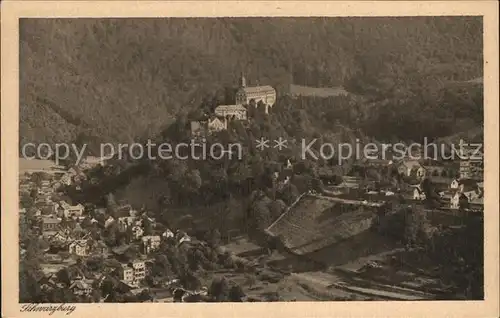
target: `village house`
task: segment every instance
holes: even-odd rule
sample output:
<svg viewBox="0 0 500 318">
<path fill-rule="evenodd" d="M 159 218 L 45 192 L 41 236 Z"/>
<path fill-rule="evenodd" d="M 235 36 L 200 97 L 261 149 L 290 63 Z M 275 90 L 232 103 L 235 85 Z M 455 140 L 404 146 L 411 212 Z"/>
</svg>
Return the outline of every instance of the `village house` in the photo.
<svg viewBox="0 0 500 318">
<path fill-rule="evenodd" d="M 137 240 L 141 238 L 143 236 L 144 232 L 144 231 L 141 226 L 137 225 L 134 225 L 131 230 L 132 230 L 132 234 L 134 239 Z"/>
<path fill-rule="evenodd" d="M 85 175 L 83 174 L 79 174 L 72 177 L 73 181 L 76 185 L 77 190 L 78 189 L 82 189 L 80 187 L 81 183 L 87 179 Z"/>
<path fill-rule="evenodd" d="M 143 216 L 145 220 L 148 220 L 148 223 L 149 221 L 153 229 L 154 228 L 156 227 L 156 219 L 151 217 L 150 218 L 146 212 Z"/>
<path fill-rule="evenodd" d="M 61 220 L 57 218 L 49 217 L 45 217 L 47 218 L 42 218 L 42 229 L 44 232 L 57 231 L 61 222 Z"/>
<path fill-rule="evenodd" d="M 479 185 L 475 180 L 469 179 L 463 179 L 459 180 L 453 180 L 450 185 L 450 189 L 452 194 L 459 193 L 460 197 L 465 198 L 470 202 L 483 197 L 484 190 Z M 442 192 L 442 197 L 448 197 L 446 192 L 450 192 L 450 191 Z M 455 201 L 459 200 L 455 197 Z"/>
<path fill-rule="evenodd" d="M 54 234 L 47 238 L 50 243 L 64 244 L 72 240 L 72 236 L 69 230 L 67 229 L 60 229 Z"/>
<path fill-rule="evenodd" d="M 134 277 L 136 282 L 139 282 L 145 279 L 146 271 L 145 261 L 133 261 L 132 263 L 132 267 L 134 271 Z"/>
<path fill-rule="evenodd" d="M 166 239 L 174 238 L 175 235 L 174 234 L 170 229 L 166 229 L 164 233 L 163 231 L 162 237 Z"/>
<path fill-rule="evenodd" d="M 459 207 L 459 203 L 460 193 L 457 191 L 452 194 L 450 198 L 450 209 L 458 209 Z"/>
<path fill-rule="evenodd" d="M 361 182 L 361 178 L 357 177 L 349 176 L 343 176 L 342 179 L 343 179 L 341 183 L 340 185 L 339 183 L 339 187 L 348 188 L 359 188 Z"/>
<path fill-rule="evenodd" d="M 41 187 L 37 189 L 37 195 L 42 195 L 44 196 L 53 194 L 53 189 L 50 187 Z"/>
<path fill-rule="evenodd" d="M 132 267 L 127 264 L 122 264 L 121 268 L 119 268 L 118 272 L 120 279 L 128 284 L 132 284 L 132 283 L 134 280 L 134 271 Z"/>
<path fill-rule="evenodd" d="M 146 275 L 146 266 L 144 261 L 136 260 L 126 264 L 122 264 L 121 268 L 118 269 L 119 276 L 121 280 L 128 284 L 132 286 L 137 286 L 141 281 L 145 279 Z"/>
<path fill-rule="evenodd" d="M 417 178 L 421 178 L 425 176 L 426 175 L 425 170 L 420 164 L 417 160 L 403 160 L 398 167 L 398 173 L 407 176 L 412 176 L 413 173 Z"/>
<path fill-rule="evenodd" d="M 431 177 L 426 177 L 433 185 L 434 189 L 439 192 L 440 191 L 446 191 L 450 189 L 451 179 L 449 178 L 438 176 L 429 176 Z"/>
<path fill-rule="evenodd" d="M 119 217 L 118 220 L 118 224 L 120 228 L 120 230 L 125 230 L 132 226 L 134 226 L 136 222 L 137 218 L 138 217 L 132 216 L 125 216 L 123 217 Z"/>
<path fill-rule="evenodd" d="M 92 285 L 93 280 L 80 279 L 82 280 L 76 280 L 71 284 L 69 288 L 73 293 L 73 294 L 83 296 L 83 295 L 87 296 L 91 294 L 93 290 Z"/>
<path fill-rule="evenodd" d="M 41 183 L 41 188 L 45 188 L 46 190 L 46 188 L 50 187 L 50 180 L 42 180 Z"/>
<path fill-rule="evenodd" d="M 234 120 L 246 120 L 247 118 L 247 109 L 242 105 L 220 105 L 216 107 L 214 112 L 216 116 Z"/>
<path fill-rule="evenodd" d="M 30 212 L 32 212 L 35 217 L 39 217 L 42 216 L 42 211 L 37 207 L 32 207 L 31 209 L 30 207 Z"/>
<path fill-rule="evenodd" d="M 56 215 L 58 210 L 59 206 L 57 203 L 50 201 L 51 202 L 43 201 L 37 201 L 39 202 L 35 202 L 35 207 L 39 210 L 41 214 L 46 215 Z"/>
<path fill-rule="evenodd" d="M 459 182 L 459 187 L 460 192 L 465 193 L 466 193 L 477 190 L 478 188 L 477 181 L 472 179 L 460 179 Z"/>
<path fill-rule="evenodd" d="M 460 166 L 459 170 L 460 178 L 467 178 L 476 179 L 478 180 L 483 178 L 484 174 L 484 168 L 483 163 L 482 161 L 474 160 L 461 160 L 460 162 Z"/>
<path fill-rule="evenodd" d="M 52 191 L 54 192 L 58 191 L 61 188 L 63 184 L 59 181 L 58 181 L 53 184 L 52 185 Z"/>
<path fill-rule="evenodd" d="M 178 242 L 178 245 L 180 245 L 186 242 L 191 242 L 191 237 L 185 233 L 183 233 L 183 234 L 180 238 Z"/>
<path fill-rule="evenodd" d="M 111 216 L 109 216 L 106 220 L 104 225 L 105 227 L 106 228 L 107 228 L 113 224 L 114 222 L 115 224 L 115 219 Z"/>
<path fill-rule="evenodd" d="M 32 188 L 32 185 L 29 183 L 22 183 L 20 184 L 19 185 L 19 191 L 29 192 Z"/>
<path fill-rule="evenodd" d="M 82 240 L 76 240 L 70 243 L 68 247 L 69 251 L 70 254 L 74 254 L 78 256 L 89 256 L 91 247 L 89 243 L 89 240 L 85 239 L 80 239 Z"/>
<path fill-rule="evenodd" d="M 80 168 L 83 169 L 91 169 L 98 166 L 105 166 L 105 158 L 101 157 L 91 156 L 86 156 L 88 157 L 84 158 L 80 164 Z"/>
<path fill-rule="evenodd" d="M 58 282 L 55 276 L 55 274 L 51 274 L 47 276 L 43 276 L 38 282 L 38 284 L 43 292 L 50 292 L 56 289 L 60 288 L 64 288 L 64 286 L 62 283 Z"/>
<path fill-rule="evenodd" d="M 415 186 L 413 193 L 413 199 L 416 200 L 424 200 L 426 199 L 426 195 L 425 194 L 422 190 L 420 186 L 416 187 Z"/>
<path fill-rule="evenodd" d="M 67 174 L 72 177 L 78 174 L 79 173 L 78 170 L 74 167 L 72 167 L 68 169 Z"/>
<path fill-rule="evenodd" d="M 466 196 L 462 193 L 458 191 L 454 193 L 450 200 L 450 209 L 452 209 L 454 210 L 466 207 L 468 204 L 468 200 Z"/>
<path fill-rule="evenodd" d="M 103 254 L 107 254 L 108 250 L 108 246 L 103 242 L 101 241 L 97 241 L 92 248 L 92 251 L 93 253 L 102 255 Z"/>
<path fill-rule="evenodd" d="M 52 202 L 51 197 L 49 195 L 43 194 L 42 195 L 38 195 L 35 201 L 35 203 L 37 203 L 48 204 Z"/>
<path fill-rule="evenodd" d="M 144 261 L 145 265 L 145 274 L 146 276 L 150 276 L 155 265 L 155 260 L 153 259 L 148 259 Z M 154 279 L 153 280 L 154 282 Z"/>
<path fill-rule="evenodd" d="M 95 214 L 98 215 L 106 215 L 107 209 L 105 208 L 95 208 L 94 211 Z"/>
<path fill-rule="evenodd" d="M 482 197 L 483 195 L 482 191 L 478 188 L 474 189 L 476 190 L 472 190 L 467 192 L 463 192 L 463 193 L 467 198 L 469 202 L 478 198 Z"/>
<path fill-rule="evenodd" d="M 78 183 L 87 179 L 87 177 L 85 173 L 78 167 L 75 166 L 70 168 L 65 175 L 67 176 L 65 179 L 68 177 L 70 178 L 69 183 L 68 185 L 74 182 Z M 60 181 L 63 182 L 62 179 L 63 179 L 62 177 Z"/>
<path fill-rule="evenodd" d="M 483 210 L 484 208 L 484 198 L 483 196 L 479 196 L 479 197 L 473 199 L 469 201 L 469 206 L 471 209 L 478 210 Z"/>
<path fill-rule="evenodd" d="M 195 121 L 191 121 L 191 135 L 194 137 L 204 137 L 213 133 L 218 132 L 223 130 L 227 130 L 227 119 L 223 117 L 212 117 L 205 120 Z"/>
<path fill-rule="evenodd" d="M 186 233 L 182 231 L 178 230 L 175 234 L 175 238 L 178 246 L 185 242 L 189 242 L 191 241 L 191 237 Z"/>
<path fill-rule="evenodd" d="M 265 106 L 265 113 L 268 114 L 269 110 L 275 104 L 276 100 L 276 91 L 273 87 L 269 86 L 261 86 L 247 87 L 245 78 L 242 73 L 240 80 L 240 86 L 237 91 L 235 97 L 236 104 L 249 105 L 255 104 L 255 108 L 261 101 Z"/>
<path fill-rule="evenodd" d="M 421 167 L 423 167 L 425 171 L 425 175 L 429 177 L 447 177 L 446 171 L 444 166 L 438 165 L 425 165 Z"/>
<path fill-rule="evenodd" d="M 217 132 L 228 129 L 227 128 L 227 119 L 223 118 L 214 117 L 208 119 L 207 128 L 208 126 L 208 133 L 210 134 L 216 132 Z"/>
<path fill-rule="evenodd" d="M 120 215 L 121 216 L 131 216 L 131 211 L 133 210 L 131 205 L 129 204 L 123 204 L 125 205 L 120 205 L 117 211 Z"/>
<path fill-rule="evenodd" d="M 484 155 L 482 152 L 476 153 L 476 147 L 474 146 L 462 145 L 460 157 L 461 157 L 459 171 L 461 179 L 469 179 L 482 180 L 484 176 L 484 166 L 483 159 Z"/>
<path fill-rule="evenodd" d="M 206 122 L 204 121 L 191 121 L 190 125 L 191 135 L 194 137 L 204 137 L 207 135 L 207 131 Z"/>
<path fill-rule="evenodd" d="M 72 175 L 70 173 L 66 173 L 60 178 L 59 182 L 63 185 L 64 185 L 68 186 L 72 184 Z"/>
<path fill-rule="evenodd" d="M 367 166 L 378 167 L 385 167 L 389 166 L 393 164 L 393 161 L 388 159 L 374 159 L 364 158 L 362 161 L 363 164 Z"/>
<path fill-rule="evenodd" d="M 145 236 L 141 237 L 144 254 L 148 254 L 158 249 L 160 245 L 161 241 L 161 240 L 160 236 L 154 236 L 148 235 L 150 236 Z"/>
<path fill-rule="evenodd" d="M 83 205 L 79 204 L 72 206 L 66 202 L 64 201 L 60 201 L 59 203 L 58 216 L 61 217 L 63 216 L 67 218 L 81 217 L 85 209 Z"/>
</svg>

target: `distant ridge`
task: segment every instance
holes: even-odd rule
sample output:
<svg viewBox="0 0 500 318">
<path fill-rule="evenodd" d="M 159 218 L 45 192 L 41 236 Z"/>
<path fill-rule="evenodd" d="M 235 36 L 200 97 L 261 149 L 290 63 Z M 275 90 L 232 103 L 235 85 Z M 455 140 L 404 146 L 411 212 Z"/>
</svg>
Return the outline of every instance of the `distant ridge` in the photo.
<svg viewBox="0 0 500 318">
<path fill-rule="evenodd" d="M 299 96 L 318 97 L 322 97 L 324 98 L 329 97 L 340 96 L 344 96 L 350 94 L 342 87 L 315 87 L 299 85 L 294 84 L 290 84 L 289 89 L 289 94 L 294 97 Z"/>
</svg>

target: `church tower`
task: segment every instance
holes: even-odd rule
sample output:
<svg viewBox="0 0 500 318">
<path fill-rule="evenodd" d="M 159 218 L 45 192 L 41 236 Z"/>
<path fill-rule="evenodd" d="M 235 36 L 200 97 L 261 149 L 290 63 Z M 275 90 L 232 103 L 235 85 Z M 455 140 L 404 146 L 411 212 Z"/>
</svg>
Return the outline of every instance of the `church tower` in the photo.
<svg viewBox="0 0 500 318">
<path fill-rule="evenodd" d="M 241 73 L 240 82 L 240 87 L 244 87 L 242 88 L 246 87 L 246 78 L 244 76 L 243 72 Z"/>
</svg>

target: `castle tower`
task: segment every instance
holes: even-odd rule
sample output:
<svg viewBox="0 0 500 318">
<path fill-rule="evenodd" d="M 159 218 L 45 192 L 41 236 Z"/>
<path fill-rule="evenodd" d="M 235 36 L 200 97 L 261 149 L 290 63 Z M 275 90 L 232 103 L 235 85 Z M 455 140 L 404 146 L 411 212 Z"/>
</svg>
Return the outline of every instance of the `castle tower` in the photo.
<svg viewBox="0 0 500 318">
<path fill-rule="evenodd" d="M 241 73 L 240 82 L 240 87 L 246 87 L 246 80 L 244 76 L 243 72 Z"/>
</svg>

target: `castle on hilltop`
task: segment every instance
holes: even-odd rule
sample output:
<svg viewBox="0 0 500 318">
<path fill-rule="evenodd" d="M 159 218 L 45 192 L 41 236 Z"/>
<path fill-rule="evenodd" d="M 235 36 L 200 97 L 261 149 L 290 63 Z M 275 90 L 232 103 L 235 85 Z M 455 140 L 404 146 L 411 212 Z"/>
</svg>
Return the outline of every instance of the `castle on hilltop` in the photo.
<svg viewBox="0 0 500 318">
<path fill-rule="evenodd" d="M 246 80 L 243 74 L 241 76 L 238 90 L 236 92 L 235 100 L 236 104 L 253 106 L 257 107 L 260 101 L 265 105 L 265 113 L 267 114 L 270 108 L 275 104 L 276 100 L 276 91 L 273 87 L 268 85 L 264 86 L 260 86 L 246 87 Z"/>
<path fill-rule="evenodd" d="M 269 113 L 269 108 L 273 107 L 276 101 L 276 90 L 270 86 L 259 86 L 247 87 L 244 75 L 242 73 L 240 80 L 239 87 L 235 93 L 235 105 L 218 105 L 214 110 L 212 114 L 207 114 L 207 117 L 201 120 L 196 120 L 191 122 L 191 135 L 195 137 L 203 137 L 222 130 L 227 130 L 229 122 L 234 120 L 245 121 L 251 116 L 252 108 L 256 109 L 260 106 L 265 106 L 261 109 L 267 114 Z"/>
</svg>

